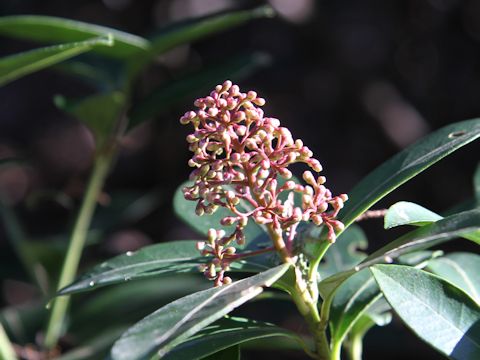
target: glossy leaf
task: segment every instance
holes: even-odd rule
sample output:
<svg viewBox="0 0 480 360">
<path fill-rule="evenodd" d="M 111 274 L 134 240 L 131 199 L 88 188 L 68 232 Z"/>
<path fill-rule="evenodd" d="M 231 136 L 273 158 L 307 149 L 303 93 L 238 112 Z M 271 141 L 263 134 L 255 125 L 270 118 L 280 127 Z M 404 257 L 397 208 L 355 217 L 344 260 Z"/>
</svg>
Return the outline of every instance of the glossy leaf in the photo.
<svg viewBox="0 0 480 360">
<path fill-rule="evenodd" d="M 388 210 L 384 218 L 384 228 L 388 229 L 404 225 L 411 225 L 422 226 L 442 219 L 443 217 L 415 203 L 402 201 L 391 206 Z"/>
<path fill-rule="evenodd" d="M 320 278 L 323 279 L 335 274 L 352 268 L 363 260 L 367 255 L 359 250 L 366 250 L 368 245 L 368 241 L 364 232 L 359 226 L 352 226 L 341 234 L 334 246 L 329 249 L 319 267 Z"/>
<path fill-rule="evenodd" d="M 162 357 L 176 345 L 192 336 L 207 326 L 230 312 L 237 307 L 260 294 L 263 286 L 270 286 L 285 274 L 289 267 L 287 263 L 251 277 L 235 282 L 230 285 L 210 289 L 198 292 L 177 300 L 159 309 L 130 328 L 114 345 L 111 352 L 112 360 L 121 360 L 126 359 L 131 360 L 142 359 L 156 352 Z"/>
<path fill-rule="evenodd" d="M 465 360 L 473 360 L 480 358 L 480 307 L 468 296 L 464 292 L 442 279 L 423 271 L 410 267 L 394 265 L 375 265 L 371 269 L 373 275 L 386 299 L 401 319 L 422 339 L 442 353 L 454 359 Z"/>
<path fill-rule="evenodd" d="M 350 277 L 341 286 L 336 293 L 331 308 L 331 317 L 330 323 L 332 336 L 335 342 L 342 342 L 348 332 L 355 322 L 371 304 L 380 298 L 381 294 L 374 280 L 366 268 Z"/>
<path fill-rule="evenodd" d="M 197 241 L 183 240 L 185 241 L 176 241 L 146 246 L 135 252 L 129 252 L 106 261 L 84 274 L 73 283 L 59 291 L 58 295 L 64 295 L 79 292 L 93 290 L 101 286 L 110 285 L 138 279 L 183 273 L 188 273 L 199 274 L 199 265 L 206 263 L 210 258 L 201 256 L 196 247 Z M 260 263 L 255 262 L 255 256 L 247 260 L 240 260 L 232 263 L 230 271 L 253 272 L 259 272 L 269 269 Z"/>
<path fill-rule="evenodd" d="M 202 70 L 198 73 L 192 74 L 164 85 L 155 90 L 143 99 L 134 104 L 129 115 L 129 127 L 132 128 L 142 122 L 162 113 L 187 98 L 192 98 L 199 97 L 203 92 L 210 91 L 216 85 L 228 79 L 235 80 L 243 78 L 249 75 L 259 68 L 265 66 L 269 61 L 266 55 L 260 54 L 253 54 L 246 56 L 236 56 L 231 60 L 226 63 Z"/>
<path fill-rule="evenodd" d="M 78 101 L 68 101 L 62 97 L 56 96 L 55 101 L 58 107 L 82 121 L 93 133 L 95 138 L 97 147 L 103 146 L 107 138 L 114 136 L 113 132 L 119 121 L 124 107 L 126 98 L 123 93 L 114 90 L 113 92 L 93 95 Z"/>
<path fill-rule="evenodd" d="M 414 251 L 427 249 L 434 246 L 456 237 L 466 237 L 480 244 L 480 209 L 475 209 L 450 216 L 431 224 L 420 228 L 401 237 L 371 254 L 363 261 L 360 267 L 364 268 L 379 262 L 388 262 L 403 254 Z"/>
<path fill-rule="evenodd" d="M 432 260 L 428 263 L 427 270 L 449 281 L 456 286 L 463 290 L 473 298 L 476 302 L 480 304 L 480 255 L 462 252 L 454 253 Z"/>
<path fill-rule="evenodd" d="M 474 188 L 474 192 L 477 202 L 477 204 L 480 204 L 480 163 L 479 163 L 474 174 L 473 183 Z"/>
<path fill-rule="evenodd" d="M 480 137 L 480 119 L 473 119 L 452 124 L 444 127 L 427 136 L 396 155 L 366 176 L 349 194 L 349 200 L 339 215 L 339 218 L 347 227 L 360 215 L 390 192 L 446 156 Z"/>
<path fill-rule="evenodd" d="M 135 54 L 146 52 L 150 47 L 149 41 L 138 36 L 120 31 L 110 28 L 83 22 L 62 18 L 48 16 L 28 15 L 15 15 L 0 18 L 0 35 L 39 42 L 48 43 L 71 42 L 82 41 L 93 37 L 104 36 L 111 34 L 116 41 L 110 49 L 100 48 L 94 50 L 103 55 L 119 58 L 129 57 Z"/>
<path fill-rule="evenodd" d="M 467 211 L 450 216 L 431 224 L 420 228 L 408 233 L 371 254 L 361 263 L 354 268 L 335 274 L 323 280 L 319 283 L 319 289 L 323 297 L 331 296 L 345 280 L 357 272 L 363 269 L 378 263 L 390 262 L 402 255 L 417 251 L 424 250 L 455 238 L 468 236 L 473 238 L 479 232 L 480 226 L 480 209 Z"/>
<path fill-rule="evenodd" d="M 189 339 L 175 347 L 162 358 L 165 360 L 180 360 L 187 359 L 191 360 L 200 359 L 224 349 L 252 340 L 273 337 L 286 337 L 301 342 L 301 339 L 294 333 L 271 324 L 242 318 L 230 317 L 221 320 L 205 328 Z"/>
<path fill-rule="evenodd" d="M 37 49 L 1 58 L 0 61 L 0 86 L 32 73 L 43 69 L 73 57 L 91 50 L 95 48 L 108 47 L 114 44 L 113 38 L 111 36 L 107 37 L 95 38 L 86 41 L 62 44 Z"/>
</svg>

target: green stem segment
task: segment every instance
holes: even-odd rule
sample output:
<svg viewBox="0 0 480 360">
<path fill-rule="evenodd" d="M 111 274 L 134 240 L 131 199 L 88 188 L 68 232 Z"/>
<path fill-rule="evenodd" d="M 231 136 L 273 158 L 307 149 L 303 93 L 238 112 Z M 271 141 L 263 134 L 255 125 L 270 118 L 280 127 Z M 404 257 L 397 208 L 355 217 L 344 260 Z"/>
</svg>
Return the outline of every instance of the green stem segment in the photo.
<svg viewBox="0 0 480 360">
<path fill-rule="evenodd" d="M 17 358 L 15 351 L 12 344 L 9 339 L 1 323 L 0 324 L 0 358 L 4 360 L 16 360 Z"/>
<path fill-rule="evenodd" d="M 57 289 L 58 290 L 64 287 L 73 281 L 76 275 L 82 253 L 85 243 L 88 231 L 95 209 L 97 201 L 103 186 L 110 167 L 114 151 L 111 149 L 107 152 L 98 153 L 94 163 L 94 167 L 89 180 L 87 187 L 73 230 L 71 234 L 69 247 L 64 261 Z M 69 296 L 55 297 L 50 315 L 47 328 L 45 340 L 45 347 L 50 348 L 55 346 L 62 332 L 65 317 L 70 300 Z"/>
</svg>

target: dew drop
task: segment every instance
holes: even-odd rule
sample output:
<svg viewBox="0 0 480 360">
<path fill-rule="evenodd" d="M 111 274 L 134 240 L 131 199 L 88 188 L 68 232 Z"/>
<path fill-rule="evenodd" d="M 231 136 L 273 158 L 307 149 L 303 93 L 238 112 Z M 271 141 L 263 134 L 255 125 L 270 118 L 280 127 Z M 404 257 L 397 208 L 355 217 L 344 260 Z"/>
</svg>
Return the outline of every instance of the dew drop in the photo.
<svg viewBox="0 0 480 360">
<path fill-rule="evenodd" d="M 94 281 L 90 281 L 89 284 L 90 288 L 91 287 L 95 286 L 95 282 Z"/>
<path fill-rule="evenodd" d="M 109 265 L 105 262 L 101 264 L 100 266 L 101 268 L 105 268 Z"/>
<path fill-rule="evenodd" d="M 466 131 L 456 131 L 451 133 L 447 136 L 450 138 L 456 138 L 466 134 Z"/>
<path fill-rule="evenodd" d="M 131 251 L 127 251 L 126 254 L 126 256 L 131 256 L 135 253 Z"/>
<path fill-rule="evenodd" d="M 124 277 L 124 281 L 128 281 L 132 279 L 130 278 L 132 277 L 126 276 Z"/>
<path fill-rule="evenodd" d="M 54 300 L 50 301 L 45 305 L 45 308 L 48 310 L 51 308 L 53 301 Z"/>
<path fill-rule="evenodd" d="M 354 268 L 355 272 L 356 272 L 360 271 L 360 267 L 359 266 L 355 266 Z"/>
<path fill-rule="evenodd" d="M 385 262 L 388 263 L 392 263 L 393 261 L 392 257 L 388 256 L 385 256 L 384 259 Z"/>
</svg>

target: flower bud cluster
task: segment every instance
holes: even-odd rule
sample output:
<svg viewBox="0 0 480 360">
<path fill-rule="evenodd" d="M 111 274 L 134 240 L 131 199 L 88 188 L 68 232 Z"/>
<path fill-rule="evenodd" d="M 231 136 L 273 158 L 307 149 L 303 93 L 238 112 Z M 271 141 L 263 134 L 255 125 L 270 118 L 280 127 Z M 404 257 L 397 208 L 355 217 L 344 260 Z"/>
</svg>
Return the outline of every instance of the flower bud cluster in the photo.
<svg viewBox="0 0 480 360">
<path fill-rule="evenodd" d="M 323 171 L 319 161 L 313 158 L 313 152 L 299 140 L 294 140 L 289 130 L 281 125 L 278 119 L 265 116 L 261 108 L 266 102 L 253 91 L 243 94 L 237 86 L 226 80 L 222 85 L 217 85 L 208 97 L 197 99 L 194 104 L 199 110 L 186 112 L 179 121 L 183 124 L 193 124 L 194 132 L 187 136 L 188 147 L 194 154 L 188 164 L 194 168 L 190 177 L 194 184 L 183 189 L 185 199 L 197 202 L 196 215 L 213 214 L 220 206 L 229 209 L 232 215 L 221 219 L 221 225 L 234 225 L 235 229 L 232 234 L 227 235 L 222 231 L 210 234 L 208 242 L 199 245 L 203 253 L 213 255 L 216 260 L 207 265 L 206 276 L 221 284 L 226 282 L 223 273 L 232 258 L 226 253 L 233 252 L 232 242 L 242 245 L 245 241 L 244 230 L 250 220 L 266 226 L 276 238 L 284 239 L 287 256 L 300 221 L 310 221 L 318 225 L 323 225 L 328 229 L 327 240 L 334 243 L 337 232 L 343 230 L 343 224 L 335 219 L 347 198 L 345 194 L 334 197 L 329 189 L 325 187 L 325 177 L 312 174 Z M 294 163 L 304 163 L 312 170 L 303 172 L 304 185 L 294 182 L 288 166 Z M 296 205 L 294 201 L 295 193 L 301 198 L 301 204 Z M 282 246 L 275 244 L 278 250 Z"/>
</svg>

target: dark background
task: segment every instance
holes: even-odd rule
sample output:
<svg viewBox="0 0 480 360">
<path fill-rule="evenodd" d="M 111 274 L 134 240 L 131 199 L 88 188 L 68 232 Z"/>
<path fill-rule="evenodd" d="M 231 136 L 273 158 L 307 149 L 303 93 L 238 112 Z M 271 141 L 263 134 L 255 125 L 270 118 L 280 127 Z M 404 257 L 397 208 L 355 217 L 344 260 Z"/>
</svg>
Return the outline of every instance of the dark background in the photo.
<svg viewBox="0 0 480 360">
<path fill-rule="evenodd" d="M 138 95 L 150 87 L 251 52 L 268 55 L 271 63 L 238 83 L 243 91 L 253 89 L 267 99 L 266 114 L 278 118 L 311 148 L 324 167 L 328 182 L 334 193 L 347 192 L 366 174 L 401 149 L 428 133 L 449 123 L 476 117 L 480 114 L 480 2 L 447 0 L 345 1 L 277 0 L 271 2 L 280 15 L 273 19 L 261 19 L 241 27 L 177 49 L 162 57 L 143 79 Z M 68 117 L 54 107 L 52 99 L 56 93 L 71 97 L 87 95 L 93 91 L 88 86 L 52 71 L 43 71 L 0 88 L 0 157 L 15 155 L 28 159 L 28 166 L 0 169 L 0 187 L 7 193 L 31 234 L 42 236 L 68 229 L 73 209 L 58 201 L 58 194 L 63 194 L 74 203 L 79 200 L 91 162 L 93 145 L 88 132 L 74 119 Z M 160 203 L 152 213 L 134 224 L 117 227 L 93 257 L 106 256 L 153 242 L 192 237 L 193 233 L 175 218 L 171 210 L 172 195 L 177 186 L 187 178 L 189 170 L 186 164 L 189 156 L 184 140 L 189 130 L 178 123 L 179 116 L 192 107 L 193 97 L 126 136 L 121 154 L 106 186 L 106 195 L 119 190 L 154 191 L 160 194 Z M 109 26 L 141 35 L 148 35 L 155 29 L 176 20 L 234 8 L 249 8 L 262 2 L 217 0 L 154 0 L 55 1 L 1 0 L 0 14 L 40 14 L 64 17 Z M 443 161 L 398 190 L 378 205 L 385 207 L 399 200 L 414 201 L 440 213 L 472 195 L 472 176 L 479 159 L 479 144 L 473 144 Z M 401 359 L 408 357 L 441 358 L 396 323 L 388 328 L 374 330 L 367 338 L 365 358 Z M 371 250 L 395 237 L 396 232 L 382 233 L 380 221 L 374 220 L 365 225 L 371 239 Z M 31 48 L 33 44 L 0 37 L 0 56 Z M 0 256 L 5 262 L 11 251 L 4 235 L 0 234 Z M 468 246 L 462 243 L 453 249 Z"/>
</svg>

